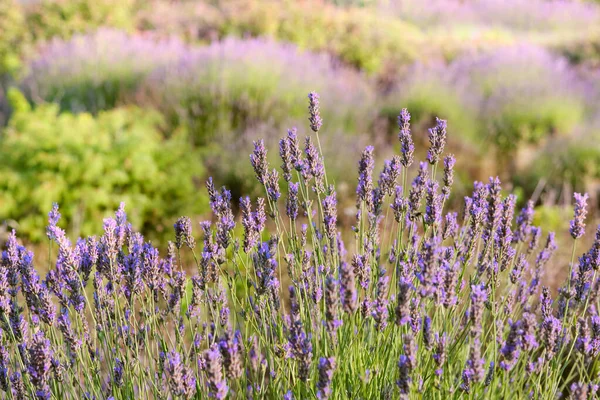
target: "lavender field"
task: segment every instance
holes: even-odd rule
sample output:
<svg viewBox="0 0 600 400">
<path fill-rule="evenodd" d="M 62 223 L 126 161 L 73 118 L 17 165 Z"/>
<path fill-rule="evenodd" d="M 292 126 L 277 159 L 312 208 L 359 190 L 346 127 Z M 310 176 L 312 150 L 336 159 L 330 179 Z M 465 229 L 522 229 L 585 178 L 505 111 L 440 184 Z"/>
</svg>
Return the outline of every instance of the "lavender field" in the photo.
<svg viewBox="0 0 600 400">
<path fill-rule="evenodd" d="M 0 398 L 13 399 L 522 399 L 600 399 L 600 169 L 600 3 L 589 0 L 437 0 L 426 3 L 414 0 L 151 0 L 0 0 L 0 337 Z"/>
</svg>

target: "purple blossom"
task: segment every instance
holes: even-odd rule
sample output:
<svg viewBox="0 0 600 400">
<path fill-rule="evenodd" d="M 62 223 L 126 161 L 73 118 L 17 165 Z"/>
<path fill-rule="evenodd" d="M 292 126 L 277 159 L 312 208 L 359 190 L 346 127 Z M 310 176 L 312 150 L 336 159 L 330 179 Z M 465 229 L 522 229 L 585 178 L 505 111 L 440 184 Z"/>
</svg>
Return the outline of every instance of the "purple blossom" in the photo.
<svg viewBox="0 0 600 400">
<path fill-rule="evenodd" d="M 433 165 L 437 163 L 440 157 L 443 152 L 446 142 L 446 134 L 447 124 L 446 120 L 436 118 L 436 127 L 429 129 L 429 135 L 430 147 L 427 154 L 427 159 L 429 163 Z"/>
<path fill-rule="evenodd" d="M 345 262 L 342 262 L 340 266 L 340 279 L 341 299 L 343 308 L 346 313 L 353 314 L 357 309 L 357 296 L 355 278 L 354 268 Z"/>
<path fill-rule="evenodd" d="M 282 164 L 281 167 L 284 174 L 284 179 L 288 182 L 290 182 L 292 178 L 291 173 L 294 168 L 292 150 L 290 145 L 290 141 L 286 138 L 282 138 L 279 142 L 279 150 L 280 156 L 282 160 Z"/>
<path fill-rule="evenodd" d="M 310 118 L 309 116 L 310 125 L 311 129 L 317 134 L 322 125 L 322 120 L 320 115 L 319 102 L 319 95 L 315 92 L 310 92 L 308 96 L 309 102 L 309 107 L 308 107 Z"/>
<path fill-rule="evenodd" d="M 373 312 L 373 317 L 376 323 L 376 326 L 379 331 L 386 329 L 389 312 L 388 314 L 388 303 L 387 298 L 389 282 L 389 277 L 384 275 L 383 276 L 383 272 L 378 281 L 377 285 L 377 289 L 375 302 Z"/>
<path fill-rule="evenodd" d="M 514 242 L 524 242 L 526 238 L 529 234 L 531 230 L 531 225 L 533 221 L 534 209 L 534 204 L 532 200 L 528 200 L 526 207 L 522 208 L 522 209 L 517 218 L 517 229 L 514 236 Z"/>
<path fill-rule="evenodd" d="M 413 161 L 414 145 L 410 129 L 410 121 L 411 117 L 406 108 L 403 108 L 398 118 L 398 124 L 400 131 L 398 137 L 400 142 L 401 148 L 401 162 L 404 167 L 407 168 L 412 165 Z"/>
<path fill-rule="evenodd" d="M 445 215 L 444 219 L 444 223 L 442 233 L 442 238 L 445 240 L 449 238 L 454 238 L 458 232 L 459 228 L 457 220 L 458 213 L 454 212 L 450 212 Z"/>
<path fill-rule="evenodd" d="M 337 200 L 335 191 L 331 191 L 331 194 L 327 195 L 322 202 L 324 223 L 325 228 L 325 232 L 330 241 L 333 243 L 337 236 Z"/>
<path fill-rule="evenodd" d="M 342 324 L 342 320 L 340 318 L 338 310 L 340 301 L 339 296 L 338 282 L 331 277 L 326 278 L 325 295 L 325 313 L 327 330 L 331 336 L 335 338 L 338 327 Z"/>
<path fill-rule="evenodd" d="M 367 146 L 363 152 L 359 164 L 359 172 L 358 183 L 356 191 L 357 197 L 357 208 L 360 209 L 363 202 L 364 202 L 368 211 L 373 211 L 374 207 L 373 190 L 373 184 L 372 175 L 374 167 L 374 150 L 373 146 Z"/>
<path fill-rule="evenodd" d="M 500 365 L 501 368 L 508 371 L 512 369 L 518 360 L 520 353 L 520 349 L 522 345 L 522 337 L 524 332 L 522 326 L 522 322 L 520 321 L 513 322 L 509 320 L 510 330 L 507 339 L 500 351 L 502 358 Z"/>
<path fill-rule="evenodd" d="M 413 181 L 412 186 L 409 193 L 408 201 L 410 213 L 409 216 L 411 220 L 414 220 L 418 214 L 421 207 L 421 203 L 426 191 L 426 183 L 428 179 L 427 163 L 421 162 L 419 166 L 419 170 L 417 175 Z"/>
<path fill-rule="evenodd" d="M 445 199 L 449 198 L 451 188 L 453 184 L 454 180 L 454 168 L 456 161 L 455 155 L 450 154 L 444 158 L 444 175 L 443 179 L 444 185 L 442 189 L 442 193 Z"/>
<path fill-rule="evenodd" d="M 424 218 L 424 224 L 435 227 L 439 226 L 441 222 L 442 202 L 442 196 L 438 194 L 438 190 L 439 186 L 436 180 L 429 180 L 426 187 L 426 202 Z"/>
<path fill-rule="evenodd" d="M 488 296 L 487 291 L 483 285 L 471 285 L 471 296 L 470 294 L 471 302 L 470 317 L 472 323 L 471 328 L 472 336 L 477 337 L 481 336 L 482 330 L 484 304 L 487 300 Z"/>
<path fill-rule="evenodd" d="M 401 161 L 399 156 L 395 156 L 390 160 L 386 160 L 384 163 L 384 167 L 380 174 L 379 178 L 378 183 L 379 188 L 382 194 L 390 196 L 394 194 L 395 189 L 396 181 L 400 173 L 401 167 Z"/>
<path fill-rule="evenodd" d="M 233 335 L 229 332 L 226 332 L 225 336 L 219 341 L 218 345 L 226 372 L 228 379 L 236 379 L 242 376 L 243 370 L 243 366 L 241 342 L 241 333 L 237 330 Z"/>
<path fill-rule="evenodd" d="M 27 345 L 28 358 L 29 362 L 27 369 L 30 379 L 36 389 L 36 396 L 40 399 L 51 399 L 51 394 L 49 384 L 52 357 L 53 353 L 51 346 L 50 340 L 45 337 L 43 331 L 39 331 L 34 334 L 31 340 Z"/>
<path fill-rule="evenodd" d="M 305 144 L 306 163 L 302 166 L 302 174 L 304 179 L 308 181 L 311 177 L 315 177 L 315 187 L 317 191 L 322 192 L 324 191 L 324 184 L 325 170 L 322 158 L 317 149 L 312 142 L 311 137 L 306 137 Z"/>
<path fill-rule="evenodd" d="M 327 358 L 321 357 L 319 361 L 318 369 L 319 371 L 319 379 L 317 385 L 317 395 L 318 399 L 327 399 L 332 394 L 331 385 L 333 376 L 336 366 L 335 358 L 331 357 Z"/>
<path fill-rule="evenodd" d="M 192 233 L 192 223 L 190 217 L 180 217 L 176 222 L 174 226 L 175 230 L 176 240 L 175 244 L 178 249 L 182 248 L 184 244 L 190 249 L 194 249 L 195 245 L 195 240 Z"/>
<path fill-rule="evenodd" d="M 205 372 L 207 376 L 209 392 L 209 397 L 221 400 L 225 399 L 229 390 L 222 371 L 222 362 L 220 353 L 216 350 L 212 349 L 207 349 L 204 354 L 204 360 L 206 364 Z"/>
<path fill-rule="evenodd" d="M 571 236 L 575 239 L 579 239 L 584 235 L 585 231 L 585 220 L 587 213 L 587 201 L 589 197 L 587 193 L 583 194 L 578 193 L 574 193 L 575 204 L 574 209 L 574 218 L 570 222 L 570 230 Z"/>
<path fill-rule="evenodd" d="M 268 177 L 269 172 L 269 168 L 267 158 L 267 151 L 263 140 L 259 140 L 254 142 L 254 152 L 250 156 L 250 160 L 255 172 L 256 177 L 261 184 L 266 185 Z"/>
<path fill-rule="evenodd" d="M 288 197 L 286 203 L 286 214 L 292 221 L 296 221 L 298 214 L 299 207 L 298 200 L 298 194 L 299 184 L 297 183 L 290 182 L 289 186 Z"/>
</svg>

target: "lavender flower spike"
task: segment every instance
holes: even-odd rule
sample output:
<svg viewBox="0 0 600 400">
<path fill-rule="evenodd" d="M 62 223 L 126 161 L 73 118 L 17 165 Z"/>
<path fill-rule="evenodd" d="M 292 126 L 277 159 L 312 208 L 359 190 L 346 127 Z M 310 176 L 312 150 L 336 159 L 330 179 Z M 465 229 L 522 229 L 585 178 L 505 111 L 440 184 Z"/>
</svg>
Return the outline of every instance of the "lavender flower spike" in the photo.
<svg viewBox="0 0 600 400">
<path fill-rule="evenodd" d="M 195 240 L 192 234 L 192 225 L 190 217 L 180 217 L 176 222 L 174 226 L 175 230 L 176 238 L 176 246 L 179 250 L 184 244 L 191 249 L 194 249 L 195 245 Z"/>
<path fill-rule="evenodd" d="M 263 140 L 259 140 L 254 142 L 254 152 L 250 156 L 250 160 L 255 172 L 256 176 L 258 180 L 262 185 L 266 184 L 269 172 L 269 168 L 267 158 L 267 151 Z"/>
<path fill-rule="evenodd" d="M 575 204 L 574 209 L 574 217 L 570 224 L 570 230 L 571 236 L 575 239 L 579 239 L 584 235 L 585 231 L 585 220 L 587 213 L 587 201 L 589 197 L 587 193 L 583 194 L 578 193 L 574 193 Z"/>
<path fill-rule="evenodd" d="M 436 164 L 439 160 L 440 157 L 443 152 L 446 142 L 446 132 L 447 124 L 446 120 L 436 118 L 436 127 L 429 129 L 429 134 L 430 148 L 427 154 L 427 159 L 430 164 Z"/>
<path fill-rule="evenodd" d="M 319 379 L 317 385 L 318 390 L 317 394 L 317 398 L 321 400 L 328 399 L 331 394 L 332 394 L 331 385 L 333 374 L 336 367 L 335 357 L 326 358 L 322 357 L 320 359 L 318 368 L 319 372 Z"/>
<path fill-rule="evenodd" d="M 208 397 L 220 400 L 225 399 L 229 390 L 223 375 L 221 357 L 218 350 L 209 349 L 205 352 L 204 361 L 206 364 L 206 372 L 208 380 L 208 384 L 210 392 Z"/>
<path fill-rule="evenodd" d="M 308 94 L 309 104 L 308 108 L 309 112 L 309 120 L 311 129 L 317 134 L 322 125 L 322 120 L 320 114 L 319 95 L 315 92 L 311 92 Z"/>
<path fill-rule="evenodd" d="M 367 146 L 363 152 L 359 164 L 359 174 L 358 183 L 356 191 L 357 195 L 357 208 L 360 209 L 361 203 L 365 201 L 367 210 L 371 211 L 374 205 L 373 192 L 373 183 L 372 174 L 374 167 L 374 150 L 373 146 Z"/>
<path fill-rule="evenodd" d="M 398 137 L 400 142 L 401 148 L 401 162 L 404 167 L 407 168 L 412 165 L 413 161 L 414 145 L 410 129 L 410 119 L 411 117 L 406 108 L 403 108 L 398 118 L 398 123 L 400 130 Z"/>
</svg>

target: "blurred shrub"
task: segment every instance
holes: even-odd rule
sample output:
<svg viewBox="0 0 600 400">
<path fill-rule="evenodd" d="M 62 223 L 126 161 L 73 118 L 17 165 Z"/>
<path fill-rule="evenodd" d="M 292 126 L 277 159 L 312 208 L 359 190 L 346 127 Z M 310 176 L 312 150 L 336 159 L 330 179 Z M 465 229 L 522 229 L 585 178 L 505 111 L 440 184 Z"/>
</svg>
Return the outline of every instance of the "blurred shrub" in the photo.
<svg viewBox="0 0 600 400">
<path fill-rule="evenodd" d="M 109 29 L 101 29 L 94 33 L 75 36 L 66 41 L 55 39 L 42 47 L 37 55 L 28 62 L 28 73 L 21 85 L 28 96 L 35 101 L 59 102 L 61 109 L 75 112 L 86 111 L 94 113 L 114 107 L 128 94 L 134 92 L 141 80 L 157 67 L 175 63 L 186 53 L 187 47 L 179 40 L 156 40 L 146 36 L 130 35 L 120 31 Z"/>
<path fill-rule="evenodd" d="M 556 56 L 539 47 L 523 45 L 498 49 L 494 52 L 483 56 L 466 57 L 456 62 L 455 68 L 470 77 L 472 83 L 471 90 L 475 90 L 482 94 L 481 118 L 489 124 L 490 132 L 498 146 L 505 151 L 515 150 L 521 142 L 536 143 L 548 134 L 569 134 L 583 119 L 586 109 L 586 94 L 587 84 L 570 66 L 566 60 Z"/>
<path fill-rule="evenodd" d="M 0 220 L 19 220 L 18 231 L 32 240 L 41 240 L 46 222 L 44 216 L 55 201 L 62 205 L 61 211 L 75 234 L 84 235 L 99 232 L 101 217 L 115 210 L 121 201 L 137 205 L 131 212 L 131 219 L 135 226 L 154 235 L 159 234 L 179 213 L 198 213 L 205 210 L 206 200 L 200 195 L 194 180 L 203 177 L 203 167 L 196 154 L 187 148 L 184 133 L 180 132 L 168 140 L 163 140 L 157 128 L 161 121 L 160 115 L 135 108 L 124 108 L 100 113 L 96 118 L 86 113 L 76 114 L 60 113 L 55 104 L 41 105 L 32 110 L 22 95 L 14 89 L 8 93 L 14 112 L 8 126 L 1 135 L 0 157 L 3 161 L 0 167 Z"/>
<path fill-rule="evenodd" d="M 540 149 L 531 163 L 531 167 L 524 171 L 517 178 L 519 184 L 532 191 L 540 180 L 544 180 L 549 188 L 561 188 L 566 185 L 576 191 L 588 191 L 593 194 L 598 192 L 597 182 L 600 177 L 600 145 L 598 145 L 600 137 L 600 131 L 596 131 L 599 133 L 580 135 L 571 139 L 560 138 L 550 141 L 547 145 Z"/>
<path fill-rule="evenodd" d="M 131 29 L 135 22 L 135 16 L 138 0 L 43 0 L 29 5 L 27 15 L 27 25 L 35 40 L 45 40 L 53 38 L 67 39 L 77 33 L 85 33 L 102 26 L 124 29 Z"/>
<path fill-rule="evenodd" d="M 588 82 L 571 68 L 566 61 L 538 47 L 522 45 L 500 48 L 493 52 L 469 54 L 463 56 L 448 64 L 416 65 L 389 96 L 387 100 L 388 108 L 395 106 L 393 113 L 398 113 L 400 106 L 416 107 L 415 122 L 421 120 L 420 109 L 432 110 L 443 117 L 453 120 L 457 134 L 481 144 L 493 143 L 502 154 L 511 154 L 523 143 L 537 143 L 547 136 L 569 134 L 585 120 L 590 88 Z"/>
<path fill-rule="evenodd" d="M 15 0 L 4 0 L 0 2 L 0 78 L 4 75 L 13 75 L 17 72 L 21 65 L 21 57 L 24 45 L 28 42 L 29 36 L 27 29 L 24 23 L 25 19 L 21 8 Z"/>
<path fill-rule="evenodd" d="M 253 37 L 268 36 L 276 39 L 295 43 L 301 48 L 316 51 L 327 51 L 339 57 L 342 61 L 369 72 L 380 72 L 387 63 L 404 63 L 414 59 L 425 51 L 420 45 L 425 44 L 425 39 L 419 30 L 397 18 L 378 15 L 369 9 L 353 7 L 342 8 L 316 0 L 299 2 L 275 0 L 219 0 L 208 5 L 192 2 L 184 2 L 166 5 L 159 0 L 157 6 L 148 7 L 141 15 L 140 26 L 169 33 L 177 32 L 189 37 L 191 31 L 198 39 L 209 40 L 233 35 L 241 37 Z"/>
<path fill-rule="evenodd" d="M 475 25 L 490 27 L 501 27 L 517 31 L 535 32 L 568 31 L 580 31 L 593 28 L 600 20 L 600 8 L 587 2 L 556 0 L 479 0 L 475 1 L 453 0 L 432 0 L 425 2 L 418 0 L 392 0 L 384 2 L 383 10 L 394 14 L 427 30 L 436 29 L 440 27 Z"/>
<path fill-rule="evenodd" d="M 334 66 L 327 55 L 299 51 L 296 46 L 264 39 L 243 40 L 230 38 L 189 52 L 177 65 L 163 67 L 149 75 L 141 87 L 136 100 L 141 104 L 151 104 L 163 112 L 173 126 L 184 123 L 190 127 L 196 144 L 205 144 L 217 135 L 222 135 L 228 132 L 241 132 L 258 124 L 268 123 L 282 129 L 300 120 L 304 121 L 307 103 L 301 100 L 310 89 L 323 93 L 320 106 L 328 116 L 324 126 L 328 129 L 337 128 L 357 132 L 367 129 L 373 118 L 373 92 L 361 75 L 347 68 Z"/>
</svg>

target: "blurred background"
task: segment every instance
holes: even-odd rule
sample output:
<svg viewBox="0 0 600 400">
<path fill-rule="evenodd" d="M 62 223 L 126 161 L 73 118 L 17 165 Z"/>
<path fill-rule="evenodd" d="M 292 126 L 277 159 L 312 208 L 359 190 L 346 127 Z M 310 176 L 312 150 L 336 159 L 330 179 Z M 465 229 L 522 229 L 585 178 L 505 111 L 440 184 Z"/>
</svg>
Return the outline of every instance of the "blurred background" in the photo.
<svg viewBox="0 0 600 400">
<path fill-rule="evenodd" d="M 474 182 L 498 174 L 508 190 L 518 193 L 520 205 L 532 196 L 536 201 L 538 220 L 548 229 L 567 230 L 573 191 L 589 191 L 592 211 L 598 210 L 600 167 L 600 2 L 567 0 L 305 0 L 301 1 L 267 0 L 0 0 L 0 217 L 3 232 L 16 227 L 21 238 L 33 243 L 44 240 L 46 217 L 53 201 L 60 203 L 65 225 L 72 236 L 100 233 L 102 219 L 124 202 L 133 225 L 154 239 L 172 238 L 172 224 L 179 215 L 206 216 L 208 208 L 204 180 L 211 175 L 218 186 L 227 184 L 236 199 L 243 194 L 260 194 L 248 158 L 254 139 L 265 138 L 273 164 L 277 165 L 277 140 L 295 125 L 300 134 L 307 133 L 307 92 L 320 92 L 324 122 L 321 137 L 328 173 L 338 186 L 342 214 L 352 220 L 358 156 L 366 144 L 374 144 L 379 165 L 398 150 L 396 118 L 403 106 L 411 112 L 417 150 L 425 153 L 428 129 L 438 116 L 449 120 L 449 150 L 457 156 L 458 181 L 452 200 L 457 209 Z"/>
</svg>

